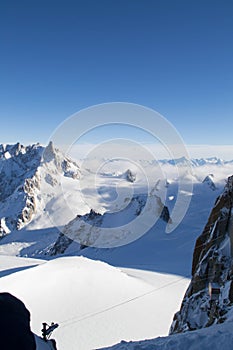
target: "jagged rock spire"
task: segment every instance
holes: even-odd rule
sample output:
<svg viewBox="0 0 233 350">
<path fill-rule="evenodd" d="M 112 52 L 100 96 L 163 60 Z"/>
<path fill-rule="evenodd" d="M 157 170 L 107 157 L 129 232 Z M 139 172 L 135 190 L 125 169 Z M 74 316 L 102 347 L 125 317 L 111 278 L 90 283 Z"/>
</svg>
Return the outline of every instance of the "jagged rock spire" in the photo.
<svg viewBox="0 0 233 350">
<path fill-rule="evenodd" d="M 43 159 L 45 162 L 49 162 L 55 158 L 55 153 L 56 155 L 55 151 L 54 146 L 52 141 L 50 141 L 48 145 L 45 148 L 43 154 Z"/>
</svg>

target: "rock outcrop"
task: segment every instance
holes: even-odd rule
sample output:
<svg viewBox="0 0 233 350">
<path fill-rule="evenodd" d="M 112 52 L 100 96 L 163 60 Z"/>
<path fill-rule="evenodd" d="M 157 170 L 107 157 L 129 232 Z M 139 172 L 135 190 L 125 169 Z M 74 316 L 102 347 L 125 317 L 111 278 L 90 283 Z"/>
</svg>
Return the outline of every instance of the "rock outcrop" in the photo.
<svg viewBox="0 0 233 350">
<path fill-rule="evenodd" d="M 196 241 L 193 257 L 192 272 L 192 278 L 183 300 L 180 311 L 175 314 L 170 333 L 176 333 L 203 328 L 215 324 L 225 322 L 231 319 L 233 314 L 233 217 L 232 213 L 233 197 L 233 176 L 229 177 L 223 193 L 216 201 L 203 232 Z"/>
<path fill-rule="evenodd" d="M 136 181 L 136 174 L 134 173 L 129 169 L 128 169 L 125 174 L 126 174 L 126 177 L 127 181 L 132 182 L 132 183 Z"/>
<path fill-rule="evenodd" d="M 99 237 L 99 228 L 108 226 L 110 222 L 113 227 L 120 222 L 123 225 L 139 216 L 146 204 L 147 197 L 144 195 L 137 195 L 132 198 L 127 207 L 120 212 L 114 213 L 105 212 L 104 214 L 97 213 L 92 208 L 90 212 L 84 215 L 78 215 L 66 225 L 55 243 L 46 254 L 54 256 L 55 255 L 64 254 L 69 246 L 74 242 L 76 242 L 75 252 L 80 251 L 89 246 L 94 246 Z M 171 221 L 170 217 L 169 210 L 162 202 L 160 198 L 156 196 L 157 209 L 160 214 L 160 218 L 167 223 Z"/>
<path fill-rule="evenodd" d="M 0 339 L 1 349 L 15 350 L 16 349 L 32 350 L 36 350 L 36 344 L 34 336 L 30 328 L 30 314 L 23 303 L 23 302 L 18 299 L 12 295 L 8 293 L 0 293 L 0 307 L 1 311 L 0 328 Z"/>
<path fill-rule="evenodd" d="M 30 221 L 36 209 L 36 191 L 39 191 L 40 186 L 39 182 L 38 169 L 40 165 L 43 148 L 41 145 L 37 144 L 25 147 L 18 143 L 14 145 L 0 145 L 0 236 L 3 236 L 15 229 L 20 229 L 27 223 Z"/>
<path fill-rule="evenodd" d="M 41 338 L 42 337 L 37 336 L 31 331 L 30 326 L 30 313 L 22 301 L 17 298 L 11 294 L 3 292 L 5 293 L 0 293 L 0 308 L 1 312 L 0 325 L 0 341 L 1 349 L 14 350 L 18 349 L 21 350 L 56 350 L 56 343 L 54 339 L 46 341 Z"/>
<path fill-rule="evenodd" d="M 214 182 L 214 175 L 212 174 L 208 174 L 210 175 L 207 175 L 203 181 L 203 183 L 205 183 L 211 190 L 215 191 L 217 188 Z"/>
</svg>

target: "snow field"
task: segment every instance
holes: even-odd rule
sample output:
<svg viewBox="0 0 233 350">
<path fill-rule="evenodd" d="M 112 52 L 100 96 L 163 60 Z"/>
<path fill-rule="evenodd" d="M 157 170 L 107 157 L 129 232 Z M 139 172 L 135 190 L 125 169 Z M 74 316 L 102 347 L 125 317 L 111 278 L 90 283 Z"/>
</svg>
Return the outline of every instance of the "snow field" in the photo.
<svg viewBox="0 0 233 350">
<path fill-rule="evenodd" d="M 183 294 L 189 281 L 179 276 L 173 276 L 135 270 L 115 268 L 99 261 L 94 261 L 81 257 L 70 257 L 57 259 L 47 262 L 40 262 L 38 266 L 0 278 L 0 291 L 8 291 L 23 301 L 31 313 L 32 329 L 39 336 L 42 322 L 58 322 L 60 326 L 54 332 L 53 336 L 57 341 L 59 350 L 66 349 L 72 350 L 77 349 L 88 350 L 112 345 L 122 340 L 135 340 L 153 338 L 159 335 L 166 335 L 174 313 L 178 309 Z M 16 267 L 17 262 L 14 257 L 11 265 Z"/>
</svg>

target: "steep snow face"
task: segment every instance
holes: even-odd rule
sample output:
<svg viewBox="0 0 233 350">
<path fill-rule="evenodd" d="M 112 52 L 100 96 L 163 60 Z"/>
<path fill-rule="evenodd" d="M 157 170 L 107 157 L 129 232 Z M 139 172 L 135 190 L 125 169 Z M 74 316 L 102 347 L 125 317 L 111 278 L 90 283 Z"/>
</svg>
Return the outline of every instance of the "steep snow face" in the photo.
<svg viewBox="0 0 233 350">
<path fill-rule="evenodd" d="M 50 190 L 60 186 L 60 178 L 61 176 L 73 179 L 79 178 L 80 172 L 77 164 L 62 155 L 59 151 L 54 149 L 51 142 L 45 149 L 38 144 L 25 147 L 19 144 L 13 145 L 0 145 L 0 235 L 4 235 L 16 229 L 18 230 L 31 222 L 32 218 L 37 219 L 45 211 L 43 216 L 46 217 L 46 206 L 56 191 Z"/>
<path fill-rule="evenodd" d="M 232 320 L 233 312 L 232 303 L 233 305 L 233 266 L 232 262 L 233 252 L 232 206 L 233 200 L 233 175 L 228 180 L 227 184 L 223 193 L 217 200 L 202 234 L 197 240 L 193 255 L 192 278 L 190 285 L 185 295 L 180 311 L 175 315 L 173 323 L 171 327 L 171 333 L 175 333 L 189 330 L 193 330 L 209 326 L 213 324 L 226 322 Z"/>
</svg>

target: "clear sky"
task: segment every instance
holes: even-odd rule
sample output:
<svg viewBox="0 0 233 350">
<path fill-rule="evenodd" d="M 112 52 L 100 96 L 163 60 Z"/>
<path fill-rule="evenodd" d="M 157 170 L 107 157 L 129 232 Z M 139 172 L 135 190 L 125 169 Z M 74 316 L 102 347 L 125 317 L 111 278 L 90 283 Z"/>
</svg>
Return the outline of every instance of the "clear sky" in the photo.
<svg viewBox="0 0 233 350">
<path fill-rule="evenodd" d="M 105 102 L 118 101 L 138 103 L 157 110 L 173 124 L 188 144 L 233 144 L 233 0 L 78 0 L 74 1 L 46 0 L 35 1 L 1 0 L 0 5 L 0 94 L 1 142 L 46 142 L 57 125 L 72 114 L 85 107 Z"/>
</svg>

